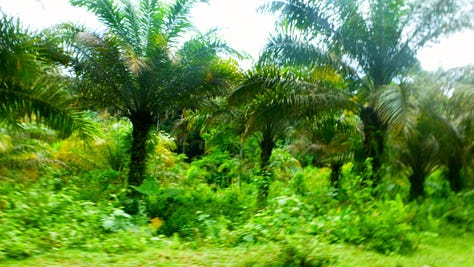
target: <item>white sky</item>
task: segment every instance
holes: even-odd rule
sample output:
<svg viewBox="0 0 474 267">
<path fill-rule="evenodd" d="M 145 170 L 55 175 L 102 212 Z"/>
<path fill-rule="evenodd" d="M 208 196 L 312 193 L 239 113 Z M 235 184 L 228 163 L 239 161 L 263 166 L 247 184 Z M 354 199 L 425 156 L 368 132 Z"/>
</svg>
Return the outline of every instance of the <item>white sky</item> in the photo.
<svg viewBox="0 0 474 267">
<path fill-rule="evenodd" d="M 249 53 L 256 59 L 273 27 L 273 18 L 268 15 L 257 14 L 256 9 L 266 0 L 210 0 L 210 4 L 198 4 L 193 12 L 195 25 L 202 31 L 217 27 L 222 37 L 234 48 Z M 96 18 L 82 9 L 69 6 L 68 0 L 0 0 L 0 9 L 10 15 L 19 17 L 23 24 L 28 26 L 32 29 L 39 29 L 63 22 L 77 22 L 97 29 L 98 23 Z M 466 31 L 449 37 L 420 51 L 418 57 L 424 69 L 433 70 L 440 68 L 448 69 L 453 67 L 474 64 L 474 31 Z M 249 62 L 242 63 L 248 67 Z"/>
</svg>

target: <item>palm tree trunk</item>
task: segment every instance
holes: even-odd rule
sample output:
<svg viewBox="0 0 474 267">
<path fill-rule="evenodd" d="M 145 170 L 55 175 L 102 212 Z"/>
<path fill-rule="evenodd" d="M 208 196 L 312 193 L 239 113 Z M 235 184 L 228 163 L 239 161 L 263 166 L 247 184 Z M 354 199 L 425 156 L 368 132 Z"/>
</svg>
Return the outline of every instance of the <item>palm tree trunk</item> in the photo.
<svg viewBox="0 0 474 267">
<path fill-rule="evenodd" d="M 146 146 L 148 135 L 151 125 L 143 121 L 132 121 L 133 130 L 132 133 L 132 137 L 131 156 L 130 160 L 129 173 L 128 184 L 134 186 L 140 186 L 144 180 L 145 176 L 147 151 Z"/>
<path fill-rule="evenodd" d="M 261 171 L 264 172 L 268 171 L 269 163 L 270 163 L 270 159 L 275 143 L 272 137 L 270 136 L 264 136 L 264 137 L 260 144 L 261 152 L 260 158 L 261 162 Z"/>
<path fill-rule="evenodd" d="M 132 142 L 131 149 L 129 170 L 128 181 L 128 186 L 139 186 L 143 183 L 145 176 L 147 152 L 146 145 L 148 133 L 152 125 L 139 119 L 136 120 L 131 120 L 133 129 L 132 132 Z M 130 202 L 125 205 L 124 209 L 126 213 L 133 214 L 137 214 L 139 211 L 139 202 L 141 195 L 138 191 L 132 188 L 128 191 L 127 196 L 129 198 Z"/>
<path fill-rule="evenodd" d="M 409 201 L 412 201 L 424 195 L 424 183 L 425 177 L 423 174 L 423 172 L 414 170 L 412 174 L 408 178 L 410 182 L 411 186 L 410 187 L 409 197 Z"/>
<path fill-rule="evenodd" d="M 330 178 L 331 186 L 335 188 L 339 188 L 340 186 L 340 182 L 339 180 L 341 169 L 343 165 L 342 163 L 333 163 L 335 164 L 331 164 L 331 174 Z"/>
<path fill-rule="evenodd" d="M 461 159 L 455 156 L 454 157 L 450 157 L 448 160 L 448 178 L 450 183 L 450 187 L 453 192 L 459 192 L 463 189 L 463 185 L 461 175 L 462 164 Z"/>
<path fill-rule="evenodd" d="M 260 166 L 260 170 L 263 180 L 259 182 L 258 187 L 258 197 L 259 201 L 263 201 L 267 198 L 270 184 L 271 184 L 271 171 L 269 168 L 270 158 L 273 150 L 275 146 L 275 141 L 274 143 L 273 137 L 269 131 L 264 131 L 263 134 L 262 140 L 260 143 L 261 152 L 260 157 L 261 164 Z"/>
<path fill-rule="evenodd" d="M 364 150 L 365 158 L 372 158 L 372 169 L 375 177 L 367 177 L 373 180 L 373 187 L 377 186 L 379 182 L 377 174 L 382 164 L 382 157 L 384 150 L 384 143 L 385 137 L 387 130 L 387 125 L 383 123 L 376 111 L 371 107 L 366 107 L 361 110 L 360 117 L 363 123 L 364 129 Z"/>
</svg>

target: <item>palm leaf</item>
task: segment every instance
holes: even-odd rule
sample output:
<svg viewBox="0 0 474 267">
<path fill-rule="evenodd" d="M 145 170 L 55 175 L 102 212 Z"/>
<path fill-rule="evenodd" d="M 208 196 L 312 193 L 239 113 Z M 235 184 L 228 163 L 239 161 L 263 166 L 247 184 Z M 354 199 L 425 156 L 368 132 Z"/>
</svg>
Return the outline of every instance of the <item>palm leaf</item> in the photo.
<svg viewBox="0 0 474 267">
<path fill-rule="evenodd" d="M 0 47 L 0 56 L 2 60 L 0 79 L 0 112 L 2 120 L 15 123 L 22 119 L 28 119 L 44 123 L 53 128 L 61 131 L 66 136 L 79 129 L 86 136 L 90 136 L 93 131 L 92 127 L 77 109 L 72 108 L 72 98 L 65 93 L 63 88 L 65 84 L 62 78 L 58 77 L 57 72 L 58 67 L 53 62 L 55 58 L 68 58 L 59 54 L 57 49 L 48 49 L 42 46 L 54 44 L 54 40 L 42 39 L 21 28 L 19 23 L 3 14 L 0 30 L 0 39 L 2 43 Z M 45 54 L 52 51 L 53 55 Z"/>
</svg>

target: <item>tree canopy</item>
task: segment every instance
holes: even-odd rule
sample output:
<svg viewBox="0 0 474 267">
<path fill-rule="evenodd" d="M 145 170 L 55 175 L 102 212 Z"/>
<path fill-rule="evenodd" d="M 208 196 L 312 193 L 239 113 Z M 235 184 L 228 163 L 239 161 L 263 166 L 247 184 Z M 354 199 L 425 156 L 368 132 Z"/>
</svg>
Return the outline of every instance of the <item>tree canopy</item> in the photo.
<svg viewBox="0 0 474 267">
<path fill-rule="evenodd" d="M 92 11 L 107 28 L 105 33 L 91 33 L 78 28 L 72 28 L 75 56 L 73 64 L 80 81 L 79 90 L 83 97 L 92 101 L 97 108 L 107 108 L 111 112 L 129 118 L 133 127 L 129 181 L 130 185 L 139 186 L 143 181 L 145 172 L 146 144 L 148 132 L 158 121 L 178 112 L 211 92 L 227 87 L 226 79 L 235 69 L 223 68 L 227 64 L 219 64 L 219 53 L 234 52 L 225 43 L 221 42 L 212 31 L 204 34 L 195 32 L 189 19 L 189 13 L 192 7 L 197 1 L 189 0 L 179 0 L 168 3 L 153 0 L 136 2 L 130 1 L 103 1 L 71 1 L 72 4 L 85 7 Z"/>
</svg>

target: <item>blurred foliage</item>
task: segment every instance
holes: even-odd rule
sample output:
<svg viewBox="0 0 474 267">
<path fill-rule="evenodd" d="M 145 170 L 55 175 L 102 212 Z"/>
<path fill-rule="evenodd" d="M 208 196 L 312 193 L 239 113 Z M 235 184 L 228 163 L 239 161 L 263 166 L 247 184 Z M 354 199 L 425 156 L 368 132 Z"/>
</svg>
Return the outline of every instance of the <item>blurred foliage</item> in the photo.
<svg viewBox="0 0 474 267">
<path fill-rule="evenodd" d="M 127 78 L 115 71 L 103 72 L 133 88 L 143 86 L 138 102 L 149 103 L 148 92 L 157 99 L 172 100 L 172 103 L 153 102 L 152 119 L 143 133 L 144 178 L 134 184 L 127 180 L 135 165 L 131 164 L 133 129 L 131 119 L 118 119 L 114 99 L 99 98 L 89 105 L 107 104 L 109 111 L 83 111 L 80 118 L 85 124 L 66 129 L 67 135 L 47 127 L 55 124 L 35 120 L 35 114 L 13 113 L 22 100 L 18 97 L 10 104 L 0 103 L 0 137 L 0 261 L 18 260 L 44 253 L 71 249 L 112 254 L 147 251 L 151 246 L 164 246 L 178 250 L 185 248 L 238 248 L 248 254 L 258 247 L 257 256 L 241 257 L 238 262 L 246 266 L 330 266 L 339 263 L 337 247 L 353 248 L 354 254 L 371 252 L 376 258 L 383 254 L 399 257 L 413 253 L 425 242 L 440 237 L 459 237 L 474 232 L 474 137 L 473 66 L 434 73 L 405 73 L 385 83 L 381 93 L 377 95 L 377 112 L 387 124 L 383 157 L 376 159 L 363 156 L 364 126 L 358 113 L 367 100 L 357 91 L 353 97 L 341 93 L 354 82 L 339 73 L 340 67 L 282 68 L 268 66 L 244 77 L 233 59 L 220 59 L 213 49 L 209 62 L 195 54 L 205 44 L 197 42 L 200 37 L 215 39 L 212 30 L 209 35 L 197 36 L 180 51 L 166 51 L 161 34 L 156 47 L 167 62 L 155 61 L 153 74 L 145 77 L 154 83 L 139 84 L 144 76 L 129 69 L 121 72 L 135 75 Z M 0 92 L 17 95 L 13 85 L 41 85 L 38 80 L 43 76 L 28 77 L 31 73 L 8 64 L 9 72 L 0 73 Z M 46 75 L 51 71 L 62 78 L 58 88 L 72 94 L 79 92 L 58 69 L 54 59 L 36 62 L 33 54 L 25 50 L 31 64 Z M 204 63 L 213 70 L 191 81 L 187 74 Z M 168 27 L 190 27 L 187 20 L 179 16 L 170 18 Z M 91 49 L 99 53 L 103 47 L 94 42 L 94 36 L 80 32 Z M 168 12 L 188 13 L 187 1 L 177 1 Z M 81 127 L 92 130 L 87 140 L 71 129 Z M 28 41 L 28 35 L 17 36 L 11 30 L 8 41 Z M 134 14 L 133 5 L 120 5 L 120 12 Z M 200 83 L 199 94 L 186 93 L 193 83 Z M 161 72 L 160 65 L 166 63 L 175 74 Z M 93 9 L 95 1 L 73 1 Z M 121 45 L 114 55 L 129 51 Z M 113 36 L 103 35 L 103 39 L 115 43 Z M 176 69 L 170 67 L 181 60 L 184 65 Z M 114 69 L 106 59 L 101 66 Z M 211 92 L 205 86 L 224 89 Z M 60 48 L 49 43 L 52 52 Z M 167 52 L 178 52 L 175 59 Z M 138 96 L 130 89 L 126 95 Z M 152 84 L 165 86 L 159 90 Z M 131 112 L 126 106 L 121 112 Z M 361 75 L 360 69 L 352 74 Z M 374 181 L 376 173 L 381 179 Z M 138 121 L 144 118 L 131 116 Z"/>
</svg>

